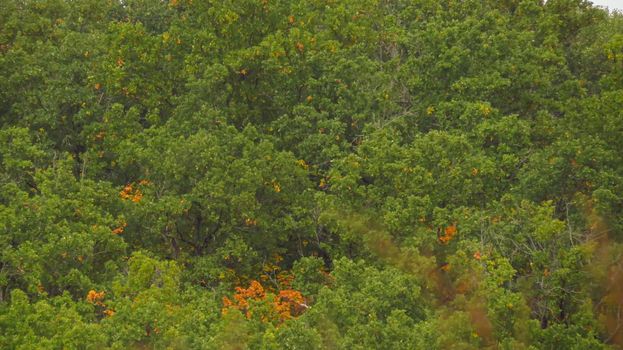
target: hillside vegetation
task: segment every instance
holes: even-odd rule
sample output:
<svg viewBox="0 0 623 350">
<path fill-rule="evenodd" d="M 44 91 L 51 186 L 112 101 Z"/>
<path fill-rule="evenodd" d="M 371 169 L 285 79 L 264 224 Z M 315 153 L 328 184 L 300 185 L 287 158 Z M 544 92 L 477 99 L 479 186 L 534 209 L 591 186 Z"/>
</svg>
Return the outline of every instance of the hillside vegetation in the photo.
<svg viewBox="0 0 623 350">
<path fill-rule="evenodd" d="M 0 0 L 0 349 L 623 349 L 623 17 L 583 0 L 215 0 Z"/>
</svg>

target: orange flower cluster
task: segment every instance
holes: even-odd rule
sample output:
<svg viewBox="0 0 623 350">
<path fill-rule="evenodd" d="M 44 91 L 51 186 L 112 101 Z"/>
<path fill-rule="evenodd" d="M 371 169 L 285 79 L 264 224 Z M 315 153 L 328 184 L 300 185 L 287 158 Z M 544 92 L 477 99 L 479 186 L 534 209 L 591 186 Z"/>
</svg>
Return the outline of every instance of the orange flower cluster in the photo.
<svg viewBox="0 0 623 350">
<path fill-rule="evenodd" d="M 303 313 L 307 307 L 305 303 L 305 299 L 299 291 L 287 289 L 279 291 L 270 302 L 271 308 L 274 313 L 271 318 L 264 316 L 260 318 L 265 322 L 272 321 L 282 322 L 297 316 Z M 242 311 L 249 320 L 252 316 L 251 306 L 250 301 L 261 302 L 267 302 L 267 296 L 266 291 L 259 281 L 252 280 L 248 288 L 236 287 L 236 293 L 232 300 L 227 297 L 223 297 L 223 306 L 222 313 L 227 314 L 231 308 Z"/>
<path fill-rule="evenodd" d="M 253 280 L 248 288 L 237 287 L 235 288 L 237 293 L 234 296 L 235 303 L 227 297 L 223 297 L 223 301 L 224 307 L 222 311 L 223 314 L 227 314 L 229 308 L 231 307 L 235 308 L 244 312 L 248 319 L 251 317 L 251 313 L 249 309 L 249 301 L 252 300 L 257 301 L 261 300 L 265 298 L 265 291 L 262 285 L 257 281 Z"/>
<path fill-rule="evenodd" d="M 443 244 L 447 244 L 456 234 L 457 233 L 457 229 L 456 224 L 449 225 L 451 226 L 446 227 L 444 231 L 444 235 L 439 236 L 439 241 Z"/>
<path fill-rule="evenodd" d="M 281 267 L 279 265 L 280 262 L 283 261 L 283 257 L 279 254 L 275 254 L 271 257 L 273 262 L 268 262 L 264 264 L 262 269 L 264 273 L 259 278 L 263 281 L 267 281 L 272 278 L 276 278 L 278 285 L 282 288 L 288 288 L 295 277 L 287 271 L 281 271 Z"/>
<path fill-rule="evenodd" d="M 115 313 L 115 311 L 110 309 L 107 309 L 103 311 L 103 314 L 107 316 L 108 317 L 110 317 L 114 315 Z"/>
<path fill-rule="evenodd" d="M 126 222 L 122 222 L 119 227 L 118 227 L 113 230 L 112 229 L 112 233 L 116 235 L 124 232 L 125 227 L 127 227 L 127 223 Z"/>
<path fill-rule="evenodd" d="M 102 306 L 103 305 L 102 301 L 105 296 L 105 292 L 104 291 L 98 292 L 94 290 L 90 290 L 87 295 L 86 299 L 89 303 Z"/>
<path fill-rule="evenodd" d="M 136 190 L 133 186 L 133 184 L 127 184 L 123 189 L 120 193 L 119 192 L 121 198 L 125 200 L 131 200 L 131 201 L 136 203 L 140 201 L 142 199 L 143 195 L 140 189 L 136 188 Z M 140 185 L 148 184 L 147 180 L 143 180 L 139 182 L 139 186 Z"/>
<path fill-rule="evenodd" d="M 101 311 L 106 317 L 110 317 L 114 315 L 115 311 L 111 309 L 106 309 L 106 305 L 102 302 L 105 296 L 105 292 L 104 291 L 98 292 L 94 290 L 90 290 L 87 295 L 86 297 L 86 301 L 90 303 L 105 309 Z"/>
<path fill-rule="evenodd" d="M 303 313 L 307 306 L 305 303 L 305 299 L 299 291 L 291 290 L 281 290 L 273 302 L 273 307 L 277 312 L 279 316 L 280 321 L 282 321 L 298 316 Z"/>
</svg>

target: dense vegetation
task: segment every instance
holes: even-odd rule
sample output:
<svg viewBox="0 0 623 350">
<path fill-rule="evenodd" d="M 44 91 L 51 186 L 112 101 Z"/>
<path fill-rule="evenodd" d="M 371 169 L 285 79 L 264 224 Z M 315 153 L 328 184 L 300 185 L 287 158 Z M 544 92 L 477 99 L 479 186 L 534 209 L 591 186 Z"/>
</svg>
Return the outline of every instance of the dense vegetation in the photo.
<svg viewBox="0 0 623 350">
<path fill-rule="evenodd" d="M 623 19 L 582 0 L 178 0 L 0 0 L 0 349 L 33 349 L 615 349 L 623 347 Z"/>
</svg>

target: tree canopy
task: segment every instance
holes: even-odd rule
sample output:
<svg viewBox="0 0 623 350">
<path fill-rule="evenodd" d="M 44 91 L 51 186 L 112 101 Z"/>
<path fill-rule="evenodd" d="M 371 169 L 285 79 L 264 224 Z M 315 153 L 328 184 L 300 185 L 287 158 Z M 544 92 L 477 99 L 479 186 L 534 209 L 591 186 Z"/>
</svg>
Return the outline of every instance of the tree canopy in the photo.
<svg viewBox="0 0 623 350">
<path fill-rule="evenodd" d="M 585 0 L 0 0 L 0 318 L 0 349 L 623 349 L 623 14 L 602 9 Z"/>
</svg>

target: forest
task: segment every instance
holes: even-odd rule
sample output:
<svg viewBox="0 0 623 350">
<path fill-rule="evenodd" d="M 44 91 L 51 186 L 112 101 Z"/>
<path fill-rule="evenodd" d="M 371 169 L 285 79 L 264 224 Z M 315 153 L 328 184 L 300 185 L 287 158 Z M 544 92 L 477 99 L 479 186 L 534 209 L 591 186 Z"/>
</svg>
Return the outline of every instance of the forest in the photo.
<svg viewBox="0 0 623 350">
<path fill-rule="evenodd" d="M 400 349 L 615 350 L 623 347 L 623 14 L 576 0 L 0 0 L 0 349 L 17 349 Z"/>
</svg>

